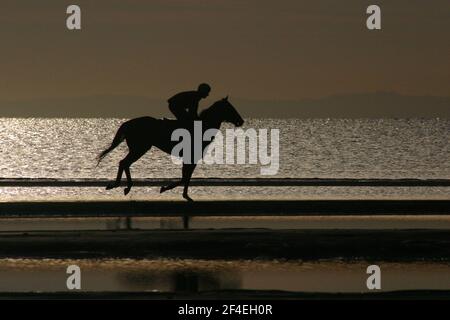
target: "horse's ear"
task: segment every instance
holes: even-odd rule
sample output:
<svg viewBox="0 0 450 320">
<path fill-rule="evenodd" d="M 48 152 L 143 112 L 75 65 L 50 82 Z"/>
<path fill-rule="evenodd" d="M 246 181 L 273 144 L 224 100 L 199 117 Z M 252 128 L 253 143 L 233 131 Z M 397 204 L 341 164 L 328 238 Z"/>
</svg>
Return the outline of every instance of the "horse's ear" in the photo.
<svg viewBox="0 0 450 320">
<path fill-rule="evenodd" d="M 226 101 L 228 101 L 228 96 L 229 98 L 228 94 L 224 99 Z"/>
</svg>

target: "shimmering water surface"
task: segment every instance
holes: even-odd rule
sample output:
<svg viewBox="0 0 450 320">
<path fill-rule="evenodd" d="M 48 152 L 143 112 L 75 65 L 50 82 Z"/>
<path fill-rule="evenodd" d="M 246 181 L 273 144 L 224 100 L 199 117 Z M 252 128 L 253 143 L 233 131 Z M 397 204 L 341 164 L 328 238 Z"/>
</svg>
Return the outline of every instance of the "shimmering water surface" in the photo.
<svg viewBox="0 0 450 320">
<path fill-rule="evenodd" d="M 306 178 L 450 178 L 450 119 L 408 119 L 366 120 L 324 119 L 320 120 L 278 119 L 249 119 L 242 129 L 280 129 L 280 165 L 277 178 L 299 177 Z M 123 119 L 0 119 L 0 151 L 1 156 L 0 178 L 53 178 L 57 179 L 96 178 L 114 179 L 118 162 L 126 153 L 125 143 L 115 150 L 97 168 L 95 156 L 109 144 Z M 284 198 L 450 198 L 448 188 L 341 188 L 337 187 L 243 188 L 193 187 L 191 193 L 198 198 L 260 198 L 265 197 Z M 106 191 L 101 188 L 11 188 L 1 188 L 0 201 L 42 198 L 74 199 L 123 198 L 121 190 Z M 137 178 L 167 178 L 180 176 L 180 166 L 173 164 L 169 156 L 156 149 L 152 150 L 132 166 L 132 175 Z M 234 178 L 260 177 L 260 165 L 199 165 L 193 177 L 211 177 Z M 135 188 L 130 195 L 130 199 L 153 198 L 169 199 L 178 196 L 179 190 L 160 196 L 156 188 Z M 223 129 L 232 127 L 227 125 Z"/>
</svg>

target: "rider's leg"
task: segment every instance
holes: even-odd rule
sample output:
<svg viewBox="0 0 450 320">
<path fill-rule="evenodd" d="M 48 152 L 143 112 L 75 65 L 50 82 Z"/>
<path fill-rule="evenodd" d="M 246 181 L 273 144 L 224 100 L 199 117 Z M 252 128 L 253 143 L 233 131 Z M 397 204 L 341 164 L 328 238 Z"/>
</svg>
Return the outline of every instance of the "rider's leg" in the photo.
<svg viewBox="0 0 450 320">
<path fill-rule="evenodd" d="M 178 108 L 172 105 L 169 105 L 169 109 L 175 117 L 178 120 L 186 125 L 187 125 L 192 121 L 191 117 L 188 113 L 184 108 Z"/>
<path fill-rule="evenodd" d="M 178 121 L 184 117 L 185 110 L 184 112 L 183 108 L 180 108 L 173 105 L 169 105 L 169 109 Z"/>
</svg>

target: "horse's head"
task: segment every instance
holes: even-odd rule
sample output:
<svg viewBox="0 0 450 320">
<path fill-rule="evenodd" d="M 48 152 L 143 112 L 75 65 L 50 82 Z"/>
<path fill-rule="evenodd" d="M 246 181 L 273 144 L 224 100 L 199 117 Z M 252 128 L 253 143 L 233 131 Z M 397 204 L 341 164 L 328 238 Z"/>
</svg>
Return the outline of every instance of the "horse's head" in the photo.
<svg viewBox="0 0 450 320">
<path fill-rule="evenodd" d="M 222 119 L 226 122 L 232 123 L 233 124 L 238 127 L 242 126 L 244 124 L 244 120 L 243 119 L 232 104 L 228 101 L 228 96 L 217 102 L 219 106 L 217 110 L 221 115 Z"/>
</svg>

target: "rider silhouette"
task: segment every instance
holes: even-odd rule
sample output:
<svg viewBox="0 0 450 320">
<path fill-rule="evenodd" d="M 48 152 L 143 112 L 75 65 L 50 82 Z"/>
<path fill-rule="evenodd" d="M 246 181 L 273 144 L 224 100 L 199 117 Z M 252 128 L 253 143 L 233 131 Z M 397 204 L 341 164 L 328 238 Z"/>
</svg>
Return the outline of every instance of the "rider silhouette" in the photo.
<svg viewBox="0 0 450 320">
<path fill-rule="evenodd" d="M 179 93 L 168 99 L 169 107 L 170 110 L 174 115 L 177 119 L 185 122 L 192 121 L 198 119 L 198 115 L 197 112 L 200 100 L 207 97 L 212 88 L 206 83 L 201 83 L 198 87 L 197 91 L 188 91 Z"/>
</svg>

